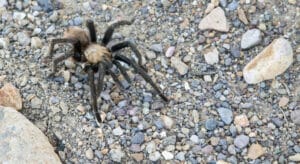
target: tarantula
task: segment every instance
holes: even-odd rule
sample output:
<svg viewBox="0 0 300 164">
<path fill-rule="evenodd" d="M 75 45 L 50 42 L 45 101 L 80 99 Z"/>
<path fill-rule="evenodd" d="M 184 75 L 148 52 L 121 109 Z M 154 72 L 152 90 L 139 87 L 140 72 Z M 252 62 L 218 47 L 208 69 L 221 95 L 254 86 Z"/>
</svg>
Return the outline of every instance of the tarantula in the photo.
<svg viewBox="0 0 300 164">
<path fill-rule="evenodd" d="M 121 64 L 120 61 L 128 65 L 133 67 L 135 71 L 141 75 L 156 91 L 163 100 L 167 102 L 168 98 L 164 95 L 152 80 L 146 72 L 144 67 L 142 65 L 142 59 L 141 55 L 136 46 L 133 42 L 128 40 L 117 43 L 110 47 L 107 46 L 113 35 L 114 29 L 122 25 L 130 25 L 134 22 L 133 18 L 132 20 L 121 20 L 111 24 L 107 29 L 101 42 L 102 43 L 97 43 L 96 29 L 92 20 L 87 20 L 86 24 L 88 31 L 79 27 L 74 26 L 72 27 L 68 27 L 64 33 L 63 38 L 56 38 L 51 40 L 49 49 L 48 53 L 48 57 L 53 57 L 54 45 L 60 43 L 69 43 L 73 45 L 73 49 L 72 52 L 64 54 L 60 56 L 56 57 L 52 60 L 52 70 L 50 76 L 54 75 L 56 71 L 58 63 L 72 56 L 76 61 L 81 62 L 86 62 L 87 65 L 84 68 L 88 73 L 89 84 L 91 93 L 91 104 L 93 112 L 99 124 L 102 121 L 97 107 L 97 98 L 102 90 L 103 88 L 104 74 L 110 74 L 115 82 L 119 87 L 123 88 L 122 84 L 118 79 L 116 74 L 111 70 L 112 66 L 115 65 L 128 83 L 132 82 L 131 81 L 125 69 Z M 134 53 L 137 57 L 138 63 L 125 56 L 119 54 L 115 54 L 114 52 L 127 47 L 129 47 Z M 96 88 L 95 85 L 95 73 L 98 73 L 98 78 L 96 81 Z"/>
</svg>

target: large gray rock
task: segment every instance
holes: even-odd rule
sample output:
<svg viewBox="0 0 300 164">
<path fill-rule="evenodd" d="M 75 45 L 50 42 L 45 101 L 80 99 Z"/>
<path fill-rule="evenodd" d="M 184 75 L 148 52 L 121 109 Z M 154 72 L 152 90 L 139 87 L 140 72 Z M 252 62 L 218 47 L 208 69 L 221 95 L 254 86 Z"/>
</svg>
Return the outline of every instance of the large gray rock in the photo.
<svg viewBox="0 0 300 164">
<path fill-rule="evenodd" d="M 50 143 L 45 135 L 35 126 L 21 114 L 14 109 L 13 108 L 0 106 L 0 161 L 6 163 L 53 163 L 51 164 L 61 163 L 59 157 L 55 154 L 54 149 Z"/>
</svg>

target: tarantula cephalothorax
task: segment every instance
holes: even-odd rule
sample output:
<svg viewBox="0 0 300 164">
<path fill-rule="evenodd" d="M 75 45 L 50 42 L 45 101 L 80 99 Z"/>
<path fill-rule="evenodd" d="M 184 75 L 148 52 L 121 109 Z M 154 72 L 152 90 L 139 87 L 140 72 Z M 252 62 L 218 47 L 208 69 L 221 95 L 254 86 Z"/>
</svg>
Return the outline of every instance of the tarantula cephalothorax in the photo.
<svg viewBox="0 0 300 164">
<path fill-rule="evenodd" d="M 131 25 L 133 21 L 122 20 L 111 24 L 106 31 L 103 38 L 101 43 L 97 43 L 96 31 L 92 20 L 88 20 L 86 24 L 88 31 L 85 30 L 79 27 L 71 27 L 67 28 L 64 34 L 63 38 L 52 39 L 50 45 L 48 53 L 48 58 L 53 56 L 54 45 L 60 43 L 69 43 L 73 45 L 73 51 L 54 58 L 52 61 L 52 70 L 51 75 L 54 75 L 56 71 L 58 62 L 65 60 L 69 57 L 73 57 L 76 61 L 81 62 L 86 62 L 85 70 L 87 70 L 89 79 L 89 83 L 91 94 L 91 103 L 92 109 L 96 118 L 99 123 L 101 122 L 101 118 L 97 108 L 97 98 L 102 90 L 103 86 L 104 74 L 110 74 L 118 86 L 122 87 L 121 83 L 118 79 L 116 74 L 111 70 L 113 64 L 118 68 L 128 83 L 132 82 L 131 81 L 125 69 L 121 64 L 120 61 L 125 63 L 133 67 L 135 71 L 141 75 L 157 92 L 164 101 L 168 101 L 168 99 L 160 90 L 155 84 L 146 72 L 142 65 L 142 61 L 141 55 L 136 46 L 133 42 L 129 41 L 125 41 L 118 43 L 114 44 L 111 48 L 107 47 L 108 42 L 110 41 L 115 28 L 116 28 L 122 25 Z M 130 47 L 138 59 L 138 63 L 125 56 L 118 54 L 113 53 L 117 51 L 126 47 Z M 94 76 L 98 71 L 98 78 L 95 86 L 95 80 Z"/>
</svg>

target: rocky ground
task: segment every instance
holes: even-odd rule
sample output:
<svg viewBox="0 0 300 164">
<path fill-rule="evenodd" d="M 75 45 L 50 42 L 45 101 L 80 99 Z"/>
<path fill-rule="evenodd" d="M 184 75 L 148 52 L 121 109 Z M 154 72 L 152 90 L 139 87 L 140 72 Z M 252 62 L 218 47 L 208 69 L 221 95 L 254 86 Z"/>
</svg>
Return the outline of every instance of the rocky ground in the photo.
<svg viewBox="0 0 300 164">
<path fill-rule="evenodd" d="M 101 161 L 129 162 L 142 161 L 186 161 L 190 163 L 297 163 L 300 159 L 300 97 L 300 32 L 299 1 L 295 0 L 282 1 L 260 0 L 255 1 L 245 0 L 179 1 L 165 0 L 151 1 L 112 0 L 80 1 L 76 4 L 71 0 L 52 1 L 44 0 L 33 1 L 29 0 L 7 3 L 7 0 L 0 0 L 0 13 L 1 17 L 0 32 L 0 86 L 9 81 L 19 89 L 23 100 L 22 114 L 35 124 L 49 139 L 63 163 L 93 163 Z M 85 19 L 94 19 L 98 33 L 98 41 L 102 38 L 104 31 L 110 22 L 120 19 L 129 19 L 135 17 L 133 25 L 120 27 L 113 36 L 114 42 L 130 38 L 136 43 L 143 56 L 148 73 L 170 99 L 169 103 L 164 103 L 155 93 L 150 85 L 128 67 L 133 82 L 130 88 L 124 91 L 120 90 L 109 76 L 106 76 L 104 90 L 99 99 L 100 109 L 106 113 L 105 121 L 98 127 L 92 114 L 90 104 L 90 92 L 86 74 L 80 65 L 76 65 L 70 60 L 61 63 L 55 78 L 46 78 L 50 71 L 50 65 L 43 62 L 51 39 L 61 37 L 64 29 L 69 25 L 84 26 Z M 293 62 L 286 71 L 275 78 L 254 84 L 247 84 L 243 77 L 243 67 L 275 40 L 280 37 L 285 38 L 291 46 L 293 55 Z M 57 46 L 56 55 L 70 51 L 70 46 Z M 123 50 L 124 55 L 133 56 L 131 51 Z M 207 16 L 213 12 L 218 12 L 211 18 Z M 210 22 L 217 18 L 217 24 Z"/>
</svg>

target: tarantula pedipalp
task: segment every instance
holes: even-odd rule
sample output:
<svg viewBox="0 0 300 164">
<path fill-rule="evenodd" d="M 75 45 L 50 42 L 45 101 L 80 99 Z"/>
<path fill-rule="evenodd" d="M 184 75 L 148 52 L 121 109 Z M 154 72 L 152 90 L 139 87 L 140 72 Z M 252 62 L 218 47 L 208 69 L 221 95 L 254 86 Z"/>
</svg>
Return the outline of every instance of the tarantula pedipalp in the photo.
<svg viewBox="0 0 300 164">
<path fill-rule="evenodd" d="M 97 43 L 96 31 L 93 20 L 87 20 L 86 25 L 88 30 L 87 31 L 79 27 L 71 27 L 67 28 L 64 34 L 63 38 L 52 39 L 49 47 L 48 56 L 52 58 L 54 50 L 54 45 L 60 43 L 71 43 L 73 46 L 73 51 L 69 53 L 56 57 L 52 61 L 52 69 L 51 76 L 55 74 L 57 68 L 57 64 L 62 61 L 72 56 L 76 61 L 81 62 L 86 62 L 85 70 L 87 70 L 89 79 L 89 83 L 91 94 L 91 104 L 93 112 L 99 124 L 102 121 L 97 107 L 97 98 L 102 90 L 103 88 L 104 75 L 107 73 L 110 74 L 118 86 L 122 87 L 121 83 L 118 79 L 116 75 L 111 69 L 114 64 L 120 71 L 128 83 L 132 82 L 131 81 L 125 69 L 120 62 L 123 62 L 130 66 L 132 66 L 136 72 L 140 74 L 156 91 L 159 95 L 164 101 L 168 101 L 168 99 L 160 90 L 152 80 L 146 72 L 144 67 L 142 65 L 142 60 L 141 55 L 136 46 L 133 42 L 129 41 L 124 41 L 114 44 L 110 49 L 107 45 L 111 39 L 114 29 L 122 25 L 131 25 L 133 22 L 133 20 L 129 21 L 125 20 L 118 21 L 110 25 L 106 31 L 103 38 L 101 44 Z M 131 48 L 131 49 L 138 58 L 138 63 L 125 56 L 113 53 L 127 47 Z M 98 73 L 98 78 L 96 81 L 97 85 L 95 85 L 95 73 Z"/>
</svg>

